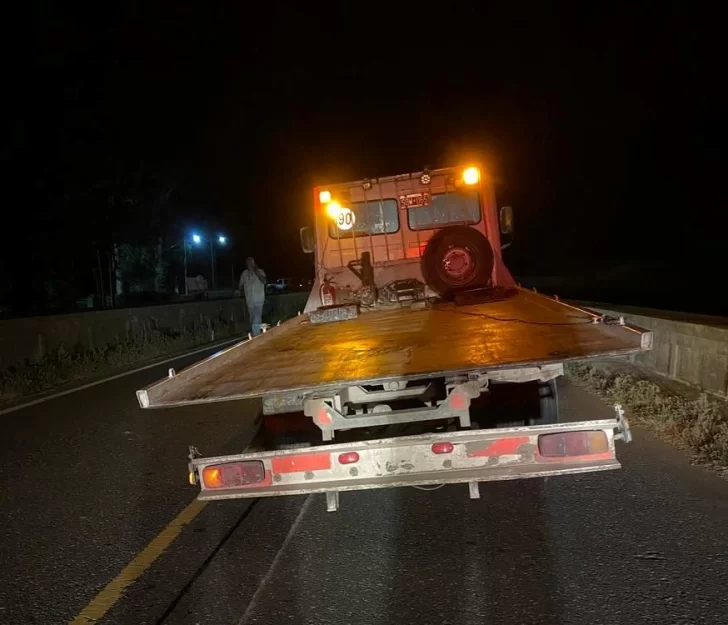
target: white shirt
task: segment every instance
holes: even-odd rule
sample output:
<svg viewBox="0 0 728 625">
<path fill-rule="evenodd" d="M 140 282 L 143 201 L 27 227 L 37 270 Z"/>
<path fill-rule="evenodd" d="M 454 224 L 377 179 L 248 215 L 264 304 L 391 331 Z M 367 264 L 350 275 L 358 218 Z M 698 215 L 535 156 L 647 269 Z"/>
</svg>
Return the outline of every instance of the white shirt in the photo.
<svg viewBox="0 0 728 625">
<path fill-rule="evenodd" d="M 265 300 L 265 283 L 256 273 L 256 271 L 250 271 L 247 269 L 242 272 L 239 283 L 242 287 L 247 302 L 253 304 L 263 304 Z M 257 267 L 257 271 L 265 280 L 266 274 L 261 268 Z"/>
</svg>

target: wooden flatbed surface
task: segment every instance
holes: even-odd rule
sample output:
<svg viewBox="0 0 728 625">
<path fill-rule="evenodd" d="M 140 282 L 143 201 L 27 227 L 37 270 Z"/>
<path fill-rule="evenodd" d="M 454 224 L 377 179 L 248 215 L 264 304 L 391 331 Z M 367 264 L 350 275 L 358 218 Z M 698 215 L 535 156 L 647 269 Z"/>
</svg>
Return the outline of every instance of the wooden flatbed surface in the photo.
<svg viewBox="0 0 728 625">
<path fill-rule="evenodd" d="M 305 315 L 294 318 L 258 337 L 234 346 L 138 393 L 142 407 L 156 407 L 202 403 L 264 396 L 282 392 L 315 390 L 384 381 L 388 379 L 436 377 L 471 371 L 567 361 L 612 355 L 625 355 L 651 348 L 651 334 L 639 328 L 592 322 L 599 314 L 572 307 L 537 294 L 521 290 L 503 301 L 464 306 L 441 302 L 425 308 L 396 308 L 362 313 L 357 319 L 326 324 L 311 324 Z"/>
</svg>

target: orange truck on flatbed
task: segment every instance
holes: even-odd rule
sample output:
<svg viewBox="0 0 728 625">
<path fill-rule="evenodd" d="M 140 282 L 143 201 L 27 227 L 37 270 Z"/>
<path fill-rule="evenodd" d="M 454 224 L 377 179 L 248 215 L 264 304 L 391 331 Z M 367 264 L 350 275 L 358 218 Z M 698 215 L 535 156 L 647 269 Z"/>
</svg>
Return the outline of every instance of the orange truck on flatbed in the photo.
<svg viewBox="0 0 728 625">
<path fill-rule="evenodd" d="M 304 313 L 136 393 L 143 409 L 261 398 L 264 416 L 259 422 L 260 433 L 246 450 L 232 456 L 203 457 L 191 447 L 189 467 L 191 481 L 200 486 L 200 499 L 224 499 L 326 492 L 328 510 L 338 510 L 340 492 L 387 487 L 464 483 L 473 499 L 479 496 L 479 482 L 578 473 L 618 468 L 615 440 L 630 441 L 630 430 L 620 406 L 615 407 L 615 419 L 560 423 L 556 382 L 567 361 L 631 355 L 651 348 L 652 333 L 612 318 L 519 288 L 504 263 L 501 251 L 509 245 L 514 226 L 511 207 L 497 207 L 492 183 L 479 167 L 448 168 L 318 187 L 313 193 L 314 227 L 301 229 L 302 248 L 315 256 L 316 277 Z M 299 424 L 285 438 L 271 424 Z"/>
</svg>

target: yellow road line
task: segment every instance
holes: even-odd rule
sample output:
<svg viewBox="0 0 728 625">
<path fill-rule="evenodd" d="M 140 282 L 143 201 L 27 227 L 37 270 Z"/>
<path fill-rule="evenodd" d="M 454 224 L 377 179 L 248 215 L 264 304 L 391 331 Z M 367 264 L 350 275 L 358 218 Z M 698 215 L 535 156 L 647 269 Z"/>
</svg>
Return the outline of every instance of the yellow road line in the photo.
<svg viewBox="0 0 728 625">
<path fill-rule="evenodd" d="M 97 622 L 108 612 L 121 597 L 125 589 L 141 576 L 151 565 L 169 546 L 180 533 L 185 525 L 189 523 L 203 510 L 207 503 L 194 500 L 171 521 L 108 585 L 95 596 L 84 609 L 70 621 L 68 625 L 86 625 Z"/>
</svg>

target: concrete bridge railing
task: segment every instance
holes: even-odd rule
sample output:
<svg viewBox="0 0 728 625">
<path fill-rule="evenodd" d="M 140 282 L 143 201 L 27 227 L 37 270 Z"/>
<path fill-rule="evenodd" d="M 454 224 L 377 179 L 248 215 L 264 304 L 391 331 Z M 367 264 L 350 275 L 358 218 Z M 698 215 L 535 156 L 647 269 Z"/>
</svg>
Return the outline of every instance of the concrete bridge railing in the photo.
<svg viewBox="0 0 728 625">
<path fill-rule="evenodd" d="M 654 331 L 654 341 L 652 351 L 637 357 L 637 362 L 662 375 L 684 382 L 721 397 L 728 398 L 728 318 L 664 311 L 644 308 L 580 302 L 587 307 L 614 316 L 623 315 L 628 322 Z"/>
<path fill-rule="evenodd" d="M 151 328 L 166 333 L 183 334 L 197 329 L 224 324 L 234 332 L 242 335 L 250 331 L 245 302 L 240 298 L 233 299 L 190 302 L 146 307 L 93 311 L 60 315 L 2 320 L 0 324 L 0 369 L 28 361 L 40 361 L 62 348 L 69 352 L 81 349 L 98 349 L 123 341 L 143 340 Z M 264 320 L 274 323 L 294 315 L 304 308 L 308 293 L 292 293 L 269 297 L 264 308 Z"/>
</svg>

